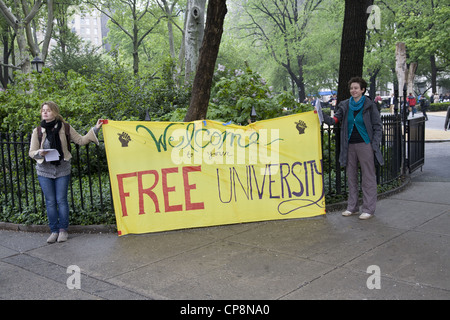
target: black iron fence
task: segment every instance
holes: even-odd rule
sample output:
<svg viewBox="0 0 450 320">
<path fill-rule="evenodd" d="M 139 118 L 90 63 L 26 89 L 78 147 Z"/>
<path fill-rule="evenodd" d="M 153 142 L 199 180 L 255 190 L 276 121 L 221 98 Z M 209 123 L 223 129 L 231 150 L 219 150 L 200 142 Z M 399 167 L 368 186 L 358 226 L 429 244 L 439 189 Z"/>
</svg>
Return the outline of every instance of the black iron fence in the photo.
<svg viewBox="0 0 450 320">
<path fill-rule="evenodd" d="M 1 212 L 4 216 L 10 212 L 23 214 L 23 220 L 26 224 L 28 216 L 45 212 L 44 198 L 36 176 L 35 163 L 28 155 L 30 135 L 11 133 L 0 133 L 0 162 L 2 166 L 0 173 L 0 202 Z M 87 212 L 94 212 L 99 218 L 103 215 L 113 215 L 114 210 L 111 193 L 106 157 L 103 142 L 98 146 L 91 144 L 81 147 L 73 144 L 72 151 L 72 175 L 69 193 L 69 201 L 71 205 L 71 210 L 81 216 Z M 424 153 L 424 122 L 417 119 L 408 124 L 406 149 L 408 153 L 407 157 L 403 147 L 404 137 L 402 133 L 402 123 L 399 115 L 386 115 L 382 117 L 383 127 L 383 136 L 381 144 L 381 148 L 385 163 L 384 166 L 377 165 L 377 181 L 379 185 L 387 184 L 399 178 L 405 172 L 405 164 L 409 165 L 410 172 L 423 165 Z M 345 170 L 339 166 L 338 155 L 339 146 L 334 142 L 339 141 L 339 128 L 325 125 L 321 129 L 322 141 L 325 194 L 329 197 L 345 195 L 347 191 Z"/>
<path fill-rule="evenodd" d="M 19 221 L 26 223 L 29 218 L 35 222 L 35 218 L 45 211 L 45 201 L 37 177 L 35 168 L 36 162 L 29 157 L 30 135 L 11 133 L 0 133 L 0 161 L 2 168 L 0 172 L 0 209 L 3 216 L 10 214 L 19 214 Z M 111 215 L 114 211 L 112 200 L 106 157 L 102 141 L 99 146 L 92 144 L 84 146 L 72 145 L 72 173 L 69 188 L 69 200 L 71 211 L 77 213 L 77 217 L 82 220 L 84 214 L 90 213 L 95 215 L 99 221 L 103 221 L 105 215 Z"/>
<path fill-rule="evenodd" d="M 409 119 L 406 124 L 406 151 L 407 149 L 406 158 L 406 166 L 409 170 L 410 173 L 422 167 L 424 163 L 425 157 L 425 144 L 424 146 L 425 138 L 425 117 L 418 117 L 420 118 Z"/>
</svg>

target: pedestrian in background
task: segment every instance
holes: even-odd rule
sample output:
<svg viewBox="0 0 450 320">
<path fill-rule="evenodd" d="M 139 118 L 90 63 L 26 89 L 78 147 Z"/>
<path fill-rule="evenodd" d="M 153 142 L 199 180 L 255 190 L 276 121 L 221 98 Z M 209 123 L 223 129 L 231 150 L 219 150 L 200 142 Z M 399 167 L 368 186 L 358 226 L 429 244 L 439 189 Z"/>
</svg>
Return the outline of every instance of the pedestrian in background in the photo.
<svg viewBox="0 0 450 320">
<path fill-rule="evenodd" d="M 438 93 L 436 93 L 438 92 L 434 93 L 433 98 L 433 103 L 440 103 L 440 97 Z"/>
<path fill-rule="evenodd" d="M 446 118 L 445 119 L 445 123 L 444 128 L 445 126 L 445 131 L 447 131 L 450 127 L 450 105 L 447 110 Z"/>
<path fill-rule="evenodd" d="M 414 117 L 415 112 L 416 114 L 416 110 L 415 106 L 416 104 L 416 100 L 415 97 L 411 94 L 413 93 L 409 93 L 408 98 L 407 96 L 407 101 L 409 105 L 409 111 L 412 112 L 412 117 Z"/>
<path fill-rule="evenodd" d="M 332 116 L 334 115 L 334 111 L 336 107 L 337 97 L 336 93 L 335 95 L 334 93 L 333 96 L 328 100 L 330 101 L 328 101 L 330 105 L 331 115 Z"/>
<path fill-rule="evenodd" d="M 421 95 L 419 99 L 420 107 L 426 122 L 428 120 L 427 113 L 429 107 L 429 103 L 427 99 L 426 99 L 424 95 Z"/>
<path fill-rule="evenodd" d="M 397 100 L 395 96 L 394 97 L 394 93 L 391 93 L 391 98 L 390 96 L 389 101 L 390 113 L 393 114 L 394 114 L 394 111 L 395 105 L 397 102 Z"/>
<path fill-rule="evenodd" d="M 69 213 L 69 207 L 67 198 L 68 188 L 70 180 L 71 168 L 70 160 L 72 156 L 70 152 L 70 143 L 71 141 L 79 145 L 85 145 L 92 141 L 98 145 L 98 140 L 96 135 L 101 127 L 102 121 L 98 120 L 96 124 L 86 135 L 82 136 L 67 123 L 64 120 L 60 114 L 60 110 L 56 103 L 49 101 L 41 104 L 41 122 L 39 126 L 33 130 L 30 145 L 29 156 L 37 161 L 36 168 L 39 182 L 44 194 L 46 204 L 47 214 L 51 234 L 47 241 L 48 243 L 63 242 L 68 239 Z M 52 159 L 48 159 L 50 149 L 56 150 L 59 155 Z"/>
<path fill-rule="evenodd" d="M 370 98 L 364 95 L 366 91 L 367 85 L 366 81 L 359 77 L 354 77 L 348 82 L 351 98 L 339 103 L 333 117 L 323 114 L 324 122 L 330 125 L 335 125 L 340 123 L 340 151 L 339 160 L 341 165 L 346 168 L 348 184 L 348 197 L 347 210 L 342 213 L 343 216 L 349 216 L 353 214 L 359 213 L 358 198 L 359 193 L 358 180 L 358 161 L 361 167 L 362 179 L 361 185 L 363 194 L 362 214 L 358 217 L 361 219 L 369 219 L 374 215 L 376 207 L 377 195 L 377 186 L 375 166 L 375 158 L 381 166 L 385 163 L 379 146 L 382 138 L 382 124 L 380 114 L 376 105 Z"/>
</svg>

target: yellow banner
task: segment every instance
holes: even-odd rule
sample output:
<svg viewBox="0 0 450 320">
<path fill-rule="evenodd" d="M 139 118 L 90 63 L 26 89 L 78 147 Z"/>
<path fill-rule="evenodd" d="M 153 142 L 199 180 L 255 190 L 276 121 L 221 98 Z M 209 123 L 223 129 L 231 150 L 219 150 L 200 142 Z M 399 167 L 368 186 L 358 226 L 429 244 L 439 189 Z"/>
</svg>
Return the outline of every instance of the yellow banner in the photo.
<svg viewBox="0 0 450 320">
<path fill-rule="evenodd" d="M 207 120 L 191 122 L 146 122 L 104 121 L 103 130 L 118 231 L 119 235 L 144 233 L 178 229 L 270 220 L 310 217 L 326 213 L 323 186 L 320 126 L 317 114 L 309 112 L 279 118 L 257 122 L 244 127 L 230 124 Z"/>
</svg>

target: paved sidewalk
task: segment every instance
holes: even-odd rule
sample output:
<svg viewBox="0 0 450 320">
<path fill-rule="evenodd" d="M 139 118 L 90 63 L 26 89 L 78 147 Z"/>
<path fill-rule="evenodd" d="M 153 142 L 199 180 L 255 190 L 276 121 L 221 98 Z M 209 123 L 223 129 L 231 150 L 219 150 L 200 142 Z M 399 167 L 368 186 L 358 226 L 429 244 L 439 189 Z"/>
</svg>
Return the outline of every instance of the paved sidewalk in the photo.
<svg viewBox="0 0 450 320">
<path fill-rule="evenodd" d="M 366 221 L 359 220 L 357 216 L 342 217 L 339 212 L 330 212 L 325 216 L 308 219 L 273 221 L 119 237 L 113 233 L 72 234 L 66 243 L 45 244 L 48 234 L 0 230 L 0 299 L 159 299 L 239 300 L 356 299 L 450 299 L 450 172 L 442 164 L 447 163 L 450 155 L 450 142 L 426 143 L 426 161 L 423 170 L 413 174 L 410 185 L 401 192 L 379 201 L 375 217 Z M 73 265 L 80 268 L 79 289 L 69 289 L 67 284 L 77 286 L 76 273 L 67 269 Z"/>
<path fill-rule="evenodd" d="M 436 117 L 438 124 L 435 120 L 431 126 L 429 122 L 426 123 L 425 128 L 426 132 L 425 133 L 425 138 L 427 142 L 433 142 L 450 141 L 450 131 L 444 131 L 445 123 L 446 111 L 439 111 L 437 112 L 428 112 L 429 118 Z M 423 116 L 421 112 L 418 112 L 418 116 Z"/>
</svg>

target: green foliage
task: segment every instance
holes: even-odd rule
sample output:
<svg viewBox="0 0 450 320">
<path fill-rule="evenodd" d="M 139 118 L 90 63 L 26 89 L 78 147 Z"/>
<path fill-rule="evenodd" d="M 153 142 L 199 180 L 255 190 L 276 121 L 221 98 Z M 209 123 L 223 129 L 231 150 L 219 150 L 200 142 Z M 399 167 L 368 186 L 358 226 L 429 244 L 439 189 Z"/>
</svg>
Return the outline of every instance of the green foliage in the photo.
<svg viewBox="0 0 450 320">
<path fill-rule="evenodd" d="M 98 49 L 83 41 L 77 34 L 72 32 L 66 27 L 58 33 L 55 33 L 55 38 L 57 45 L 52 48 L 47 59 L 46 63 L 51 66 L 52 70 L 66 74 L 71 70 L 76 70 L 83 75 L 92 75 L 101 72 L 105 67 L 104 57 L 100 54 Z"/>
<path fill-rule="evenodd" d="M 450 105 L 450 103 L 448 102 L 444 102 L 442 103 L 434 103 L 430 104 L 430 107 L 428 111 L 432 111 L 430 112 L 437 111 L 447 111 L 447 110 Z"/>
<path fill-rule="evenodd" d="M 130 120 L 144 120 L 147 110 L 152 120 L 170 120 L 178 108 L 187 108 L 190 98 L 190 88 L 176 86 L 171 78 L 167 75 L 143 85 L 136 84 L 135 78 L 121 69 L 113 70 L 88 77 L 70 70 L 66 74 L 57 71 L 53 72 L 45 68 L 42 74 L 34 73 L 28 76 L 17 73 L 15 79 L 15 84 L 6 91 L 0 92 L 0 131 L 7 132 L 19 131 L 31 133 L 32 129 L 38 125 L 40 120 L 40 107 L 43 102 L 50 100 L 55 102 L 59 105 L 63 118 L 79 131 L 88 130 L 93 126 L 98 118 L 110 119 L 119 121 Z"/>
<path fill-rule="evenodd" d="M 38 225 L 43 225 L 47 224 L 47 218 L 45 213 L 45 209 L 43 209 L 41 204 L 38 204 L 36 207 L 31 205 L 23 206 L 21 211 L 17 213 L 17 209 L 7 204 L 2 207 L 0 211 L 0 221 L 21 224 L 29 225 L 33 224 Z"/>
<path fill-rule="evenodd" d="M 101 178 L 102 186 L 89 180 L 87 176 L 83 178 L 80 185 L 79 181 L 72 183 L 74 197 L 69 196 L 70 206 L 70 210 L 69 223 L 72 225 L 95 225 L 99 224 L 110 225 L 115 224 L 115 216 L 112 207 L 112 202 L 111 195 L 109 191 L 109 183 L 108 174 L 104 173 Z M 81 187 L 84 191 L 83 194 L 88 195 L 83 204 L 79 196 Z M 100 195 L 102 195 L 102 201 L 100 201 Z"/>
<path fill-rule="evenodd" d="M 419 60 L 428 60 L 431 53 L 447 61 L 450 59 L 450 46 L 449 42 L 450 38 L 449 34 L 450 22 L 448 18 L 450 14 L 450 8 L 447 1 L 425 1 L 412 3 L 410 6 L 403 4 L 402 10 L 397 16 L 397 22 L 402 26 L 399 37 L 406 43 L 407 47 L 410 51 L 410 59 Z"/>
<path fill-rule="evenodd" d="M 287 110 L 297 110 L 300 106 L 292 95 L 286 92 L 275 94 L 272 89 L 258 73 L 254 72 L 247 66 L 246 71 L 238 70 L 229 70 L 220 64 L 214 76 L 214 84 L 211 93 L 211 97 L 207 115 L 208 119 L 227 122 L 231 120 L 234 123 L 244 125 L 248 124 L 253 106 L 257 114 L 257 120 L 261 120 L 273 118 L 281 116 L 285 114 Z"/>
<path fill-rule="evenodd" d="M 55 101 L 59 106 L 63 117 L 73 126 L 79 129 L 88 128 L 96 123 L 91 119 L 97 118 L 92 113 L 91 107 L 94 102 L 88 88 L 89 84 L 88 80 L 84 77 L 72 71 L 68 72 L 67 76 L 58 72 L 52 72 L 48 69 L 44 69 L 42 74 L 35 73 L 28 75 L 24 75 L 17 73 L 15 77 L 15 85 L 0 93 L 0 104 L 1 108 L 0 117 L 1 125 L 0 130 L 6 132 L 12 132 L 16 131 L 25 132 L 29 132 L 40 123 L 40 107 L 43 102 L 48 100 Z"/>
</svg>

